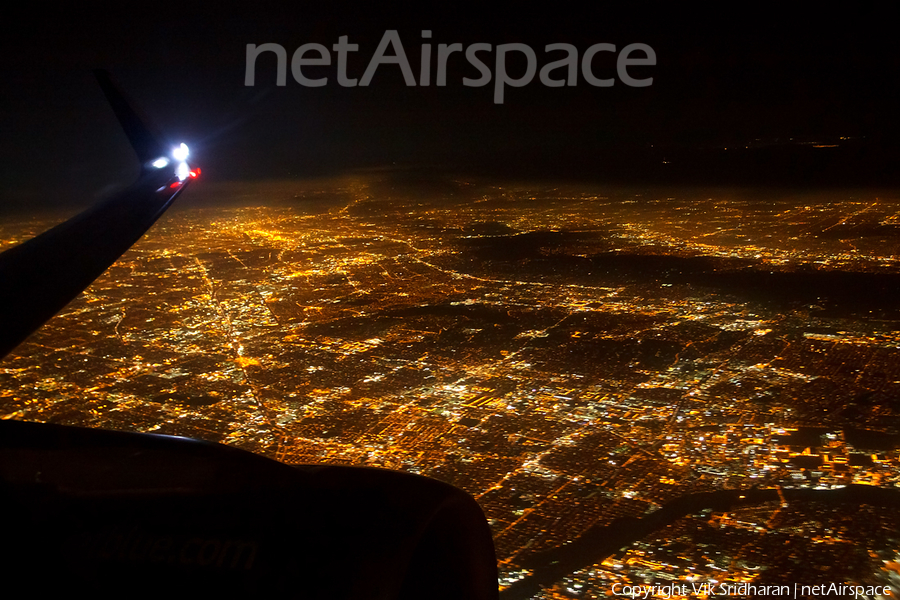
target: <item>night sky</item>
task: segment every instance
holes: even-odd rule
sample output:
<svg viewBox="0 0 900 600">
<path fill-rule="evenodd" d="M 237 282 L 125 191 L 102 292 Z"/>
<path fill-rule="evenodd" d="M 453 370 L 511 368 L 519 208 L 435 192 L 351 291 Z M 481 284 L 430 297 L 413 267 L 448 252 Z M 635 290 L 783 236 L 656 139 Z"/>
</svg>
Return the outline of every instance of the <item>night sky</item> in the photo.
<svg viewBox="0 0 900 600">
<path fill-rule="evenodd" d="M 590 10 L 564 3 L 548 3 L 539 9 L 508 3 L 399 8 L 372 3 L 296 3 L 280 6 L 247 3 L 202 7 L 166 4 L 139 11 L 136 3 L 34 9 L 5 16 L 3 23 L 0 150 L 4 208 L 88 202 L 134 176 L 137 166 L 90 70 L 106 67 L 171 140 L 187 141 L 209 182 L 330 176 L 367 169 L 398 168 L 489 177 L 636 183 L 822 186 L 896 186 L 899 128 L 896 114 L 900 49 L 890 13 L 861 9 L 827 12 L 756 9 L 711 11 L 707 8 L 660 9 L 650 4 L 595 4 Z M 538 69 L 564 54 L 544 52 L 546 44 L 569 43 L 581 54 L 594 43 L 647 44 L 656 52 L 656 65 L 629 68 L 635 78 L 653 77 L 651 87 L 629 87 L 617 79 L 612 87 L 591 87 L 579 71 L 577 86 L 549 88 L 535 79 L 524 88 L 505 87 L 504 104 L 493 103 L 494 82 L 482 87 L 464 87 L 462 77 L 477 78 L 480 73 L 458 52 L 449 59 L 446 87 L 434 86 L 437 44 L 524 43 L 536 51 Z M 408 87 L 397 65 L 381 65 L 368 87 L 340 87 L 333 53 L 331 66 L 304 67 L 307 77 L 329 77 L 324 87 L 303 87 L 288 74 L 285 87 L 275 86 L 275 55 L 259 57 L 255 87 L 244 86 L 246 44 L 278 43 L 291 55 L 303 43 L 318 43 L 330 48 L 345 35 L 360 48 L 348 57 L 347 76 L 361 78 L 385 31 L 397 30 L 417 79 L 424 29 L 432 30 L 432 85 Z M 599 52 L 592 66 L 597 77 L 617 77 L 614 54 Z M 510 77 L 524 73 L 525 59 L 511 55 L 507 61 Z M 494 70 L 494 51 L 478 55 Z M 838 148 L 817 148 L 806 142 L 835 143 Z"/>
</svg>

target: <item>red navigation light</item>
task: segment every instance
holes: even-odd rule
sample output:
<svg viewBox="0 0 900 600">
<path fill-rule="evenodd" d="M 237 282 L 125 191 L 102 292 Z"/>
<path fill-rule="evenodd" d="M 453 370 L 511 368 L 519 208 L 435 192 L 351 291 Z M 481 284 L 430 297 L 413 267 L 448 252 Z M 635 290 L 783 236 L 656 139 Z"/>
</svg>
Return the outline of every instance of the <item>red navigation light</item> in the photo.
<svg viewBox="0 0 900 600">
<path fill-rule="evenodd" d="M 192 178 L 197 178 L 200 174 L 200 169 L 198 168 L 195 170 L 193 170 L 189 172 L 189 176 Z"/>
<path fill-rule="evenodd" d="M 169 187 L 173 189 L 179 187 L 181 184 L 180 180 L 175 182 L 173 182 Z"/>
</svg>

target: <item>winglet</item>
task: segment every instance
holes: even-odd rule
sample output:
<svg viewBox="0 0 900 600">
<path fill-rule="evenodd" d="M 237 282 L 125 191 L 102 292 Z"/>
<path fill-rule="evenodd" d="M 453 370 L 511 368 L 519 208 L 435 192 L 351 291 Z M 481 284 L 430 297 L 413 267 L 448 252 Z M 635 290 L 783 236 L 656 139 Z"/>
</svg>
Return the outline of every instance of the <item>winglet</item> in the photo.
<svg viewBox="0 0 900 600">
<path fill-rule="evenodd" d="M 161 137 L 144 116 L 138 113 L 134 106 L 116 84 L 108 71 L 98 69 L 93 71 L 100 85 L 140 161 L 143 165 L 162 156 L 167 156 L 169 152 Z"/>
</svg>

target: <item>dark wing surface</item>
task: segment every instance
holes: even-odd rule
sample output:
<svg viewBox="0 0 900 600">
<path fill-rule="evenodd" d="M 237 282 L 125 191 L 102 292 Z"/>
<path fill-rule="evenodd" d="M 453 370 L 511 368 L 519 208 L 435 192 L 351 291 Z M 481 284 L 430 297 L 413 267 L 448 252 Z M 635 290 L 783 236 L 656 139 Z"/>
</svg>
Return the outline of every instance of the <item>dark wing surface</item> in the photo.
<svg viewBox="0 0 900 600">
<path fill-rule="evenodd" d="M 141 162 L 140 176 L 130 187 L 38 236 L 0 254 L 0 358 L 7 354 L 84 290 L 147 231 L 191 181 L 191 169 L 184 154 L 186 146 L 172 146 L 161 141 L 133 108 L 106 72 L 98 71 L 97 77 Z"/>
</svg>

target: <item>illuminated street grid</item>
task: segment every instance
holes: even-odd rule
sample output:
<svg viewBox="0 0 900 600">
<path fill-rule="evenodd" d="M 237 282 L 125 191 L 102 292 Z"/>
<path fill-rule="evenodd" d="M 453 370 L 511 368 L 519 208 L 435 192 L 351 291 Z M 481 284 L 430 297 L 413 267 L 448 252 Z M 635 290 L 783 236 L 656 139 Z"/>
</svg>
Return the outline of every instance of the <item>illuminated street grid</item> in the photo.
<svg viewBox="0 0 900 600">
<path fill-rule="evenodd" d="M 900 422 L 900 332 L 890 310 L 830 310 L 824 300 L 772 303 L 735 283 L 744 272 L 898 274 L 900 204 L 874 198 L 686 198 L 575 190 L 484 187 L 457 182 L 462 194 L 454 199 L 381 196 L 361 182 L 336 190 L 345 201 L 310 210 L 303 196 L 271 207 L 187 210 L 168 216 L 77 300 L 3 362 L 0 372 L 0 408 L 6 418 L 189 436 L 234 445 L 290 463 L 333 463 L 379 466 L 433 476 L 464 488 L 479 499 L 494 532 L 504 586 L 529 573 L 526 558 L 576 538 L 588 528 L 624 516 L 639 517 L 679 495 L 723 488 L 790 486 L 830 487 L 854 483 L 897 487 L 900 475 L 896 436 Z M 897 566 L 897 512 L 866 507 L 830 516 L 825 508 L 775 505 L 690 516 L 561 581 L 538 598 L 604 597 L 613 582 L 786 581 L 814 563 L 821 577 L 884 581 Z M 36 233 L 33 223 L 0 227 L 0 249 Z"/>
</svg>

